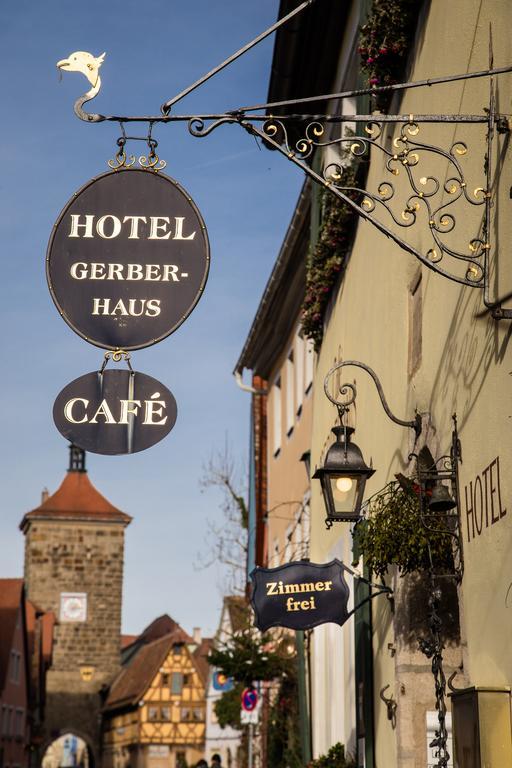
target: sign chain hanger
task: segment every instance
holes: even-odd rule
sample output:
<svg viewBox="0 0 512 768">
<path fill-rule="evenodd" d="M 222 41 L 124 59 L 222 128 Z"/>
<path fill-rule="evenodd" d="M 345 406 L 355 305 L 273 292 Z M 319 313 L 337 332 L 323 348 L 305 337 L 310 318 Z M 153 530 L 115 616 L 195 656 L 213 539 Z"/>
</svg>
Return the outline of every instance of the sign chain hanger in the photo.
<svg viewBox="0 0 512 768">
<path fill-rule="evenodd" d="M 412 254 L 426 267 L 459 284 L 483 289 L 483 303 L 494 319 L 512 319 L 512 310 L 503 308 L 501 303 L 510 297 L 491 298 L 491 218 L 492 198 L 495 188 L 492 166 L 492 146 L 495 133 L 510 133 L 510 117 L 495 111 L 494 77 L 512 72 L 512 65 L 493 68 L 492 38 L 489 45 L 489 69 L 379 87 L 363 88 L 334 93 L 246 106 L 216 114 L 172 114 L 175 105 L 293 18 L 320 0 L 307 0 L 175 96 L 162 104 L 160 115 L 146 116 L 103 115 L 84 112 L 83 105 L 98 95 L 102 84 L 99 73 L 105 54 L 98 57 L 79 51 L 57 64 L 60 70 L 83 72 L 93 87 L 75 102 L 75 112 L 79 118 L 88 122 L 119 122 L 123 134 L 118 140 L 119 151 L 109 165 L 113 169 L 129 167 L 135 163 L 135 156 L 125 157 L 126 140 L 143 138 L 125 135 L 124 123 L 147 121 L 149 154 L 139 158 L 140 167 L 160 171 L 165 165 L 156 155 L 156 143 L 151 134 L 155 123 L 186 122 L 191 135 L 204 138 L 223 124 L 236 124 L 282 154 L 354 211 L 362 219 L 369 222 L 404 250 Z M 271 110 L 389 92 L 397 92 L 483 77 L 489 77 L 489 103 L 481 114 L 291 114 L 272 116 Z M 445 148 L 419 141 L 418 136 L 422 124 L 447 124 L 481 126 L 486 130 L 486 149 L 484 161 L 485 181 L 471 192 L 461 160 L 469 151 L 466 142 L 458 141 Z M 385 162 L 386 176 L 374 191 L 344 181 L 348 164 L 368 161 L 370 151 L 380 154 Z M 455 244 L 451 235 L 457 224 L 456 209 L 460 218 L 466 220 L 471 212 L 482 212 L 476 219 L 474 235 L 463 245 Z M 424 251 L 406 240 L 400 231 L 409 229 L 421 221 L 427 226 L 432 246 Z M 320 173 L 312 169 L 309 161 L 315 149 L 337 148 L 340 159 L 327 165 Z M 448 163 L 448 174 L 444 181 L 433 176 L 425 166 L 428 160 Z M 361 134 L 332 136 L 332 126 L 362 125 Z M 385 145 L 383 132 L 387 124 L 400 126 L 391 150 Z M 395 179 L 401 172 L 408 189 L 405 200 L 393 208 L 399 197 Z M 302 130 L 301 138 L 292 137 L 292 128 Z M 387 217 L 388 223 L 376 217 L 377 211 Z"/>
</svg>

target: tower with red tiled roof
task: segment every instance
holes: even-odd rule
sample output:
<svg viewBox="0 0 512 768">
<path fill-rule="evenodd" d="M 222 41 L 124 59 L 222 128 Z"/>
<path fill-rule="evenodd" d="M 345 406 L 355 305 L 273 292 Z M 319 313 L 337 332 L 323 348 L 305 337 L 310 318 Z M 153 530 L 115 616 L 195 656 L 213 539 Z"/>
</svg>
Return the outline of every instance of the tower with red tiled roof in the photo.
<svg viewBox="0 0 512 768">
<path fill-rule="evenodd" d="M 85 470 L 85 453 L 71 445 L 69 470 L 58 490 L 43 500 L 40 506 L 24 515 L 20 527 L 25 536 L 25 582 L 28 599 L 45 611 L 52 611 L 57 619 L 54 631 L 52 661 L 46 677 L 46 699 L 43 740 L 45 744 L 63 733 L 72 732 L 86 740 L 94 756 L 98 754 L 101 699 L 100 691 L 110 683 L 120 668 L 121 609 L 124 549 L 124 530 L 132 518 L 111 504 L 92 484 Z"/>
</svg>

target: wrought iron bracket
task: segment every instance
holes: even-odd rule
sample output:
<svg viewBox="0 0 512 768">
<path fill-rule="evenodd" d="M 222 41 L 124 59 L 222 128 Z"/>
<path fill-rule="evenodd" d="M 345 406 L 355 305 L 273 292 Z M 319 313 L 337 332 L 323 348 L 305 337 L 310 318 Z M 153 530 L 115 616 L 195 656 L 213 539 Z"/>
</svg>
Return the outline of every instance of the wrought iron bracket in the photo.
<svg viewBox="0 0 512 768">
<path fill-rule="evenodd" d="M 305 0 L 300 5 L 178 94 L 162 104 L 160 114 L 146 116 L 104 115 L 85 112 L 84 105 L 98 95 L 102 83 L 98 73 L 106 54 L 96 57 L 88 53 L 78 51 L 57 63 L 59 70 L 82 72 L 93 87 L 76 101 L 74 109 L 80 119 L 94 123 L 113 121 L 123 125 L 129 122 L 147 122 L 151 129 L 155 123 L 186 122 L 191 135 L 204 138 L 222 125 L 233 124 L 239 126 L 285 156 L 306 174 L 352 209 L 358 217 L 370 223 L 402 249 L 411 254 L 426 267 L 456 283 L 483 290 L 483 303 L 495 320 L 512 319 L 512 310 L 502 307 L 504 299 L 491 298 L 490 262 L 493 254 L 491 213 L 494 184 L 492 161 L 492 145 L 496 133 L 510 133 L 511 125 L 509 117 L 495 112 L 494 77 L 512 72 L 512 65 L 494 69 L 491 40 L 487 70 L 370 88 L 242 107 L 218 114 L 172 115 L 171 109 L 185 97 L 318 0 Z M 356 96 L 403 91 L 481 77 L 489 78 L 489 102 L 481 114 L 352 115 L 348 114 L 283 114 L 272 116 L 273 110 L 326 101 L 339 101 Z M 469 151 L 466 142 L 458 141 L 445 148 L 417 140 L 422 124 L 454 124 L 479 125 L 486 127 L 485 178 L 470 194 L 461 159 Z M 385 159 L 386 177 L 373 189 L 365 189 L 346 181 L 349 161 L 356 162 L 369 159 L 370 152 L 379 154 Z M 454 245 L 452 233 L 456 226 L 458 216 L 466 220 L 468 210 L 482 209 L 482 214 L 468 243 Z M 320 174 L 309 165 L 312 154 L 328 147 L 337 147 L 340 159 L 327 165 Z M 408 241 L 401 233 L 425 219 L 430 245 L 424 250 Z M 362 124 L 363 130 L 356 136 L 332 136 L 325 126 L 344 123 Z M 437 179 L 429 169 L 427 159 L 441 159 L 447 162 L 449 171 L 444 181 Z M 383 129 L 388 124 L 399 126 L 399 132 L 393 139 L 391 150 L 381 141 Z M 393 180 L 402 172 L 408 192 L 401 198 Z M 300 139 L 291 138 L 290 126 L 303 131 Z M 127 165 L 123 143 L 120 159 Z"/>
<path fill-rule="evenodd" d="M 422 422 L 420 414 L 416 413 L 414 420 L 403 420 L 395 416 L 389 408 L 381 383 L 376 373 L 367 365 L 359 361 L 351 360 L 339 362 L 329 370 L 324 380 L 324 391 L 326 396 L 338 409 L 340 417 L 349 410 L 351 404 L 354 403 L 357 395 L 355 385 L 347 383 L 339 385 L 338 390 L 340 395 L 345 396 L 350 389 L 352 394 L 348 399 L 340 400 L 331 394 L 329 387 L 330 381 L 333 375 L 342 368 L 348 366 L 353 366 L 358 367 L 366 371 L 374 381 L 381 403 L 386 414 L 390 420 L 399 425 L 413 429 L 417 439 L 422 432 Z"/>
<path fill-rule="evenodd" d="M 384 695 L 386 690 L 390 687 L 389 683 L 381 688 L 379 694 L 380 698 L 386 706 L 387 710 L 387 717 L 390 722 L 393 729 L 397 728 L 396 727 L 396 717 L 397 703 L 393 696 L 387 697 Z"/>
</svg>

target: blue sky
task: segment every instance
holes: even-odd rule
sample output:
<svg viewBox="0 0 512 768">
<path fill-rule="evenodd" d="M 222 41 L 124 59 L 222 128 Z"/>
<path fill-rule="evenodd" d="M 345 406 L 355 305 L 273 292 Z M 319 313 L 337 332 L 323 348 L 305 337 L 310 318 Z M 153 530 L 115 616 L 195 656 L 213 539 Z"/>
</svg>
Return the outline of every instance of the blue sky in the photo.
<svg viewBox="0 0 512 768">
<path fill-rule="evenodd" d="M 74 117 L 74 100 L 89 87 L 80 74 L 65 74 L 59 84 L 55 63 L 77 49 L 107 54 L 102 69 L 102 92 L 87 109 L 105 113 L 158 114 L 160 105 L 275 21 L 279 1 L 191 0 L 187 3 L 170 0 L 92 0 L 88 3 L 22 0 L 1 7 L 2 172 L 0 177 L 2 266 L 0 286 L 3 337 L 2 436 L 2 481 L 0 485 L 1 577 L 22 575 L 24 540 L 17 527 L 24 513 L 38 505 L 43 487 L 55 492 L 67 468 L 67 444 L 54 427 L 51 414 L 55 396 L 70 380 L 100 367 L 103 352 L 81 340 L 58 316 L 47 289 L 44 266 L 46 246 L 53 224 L 66 201 L 87 180 L 107 170 L 106 161 L 114 156 L 120 128 L 114 124 L 87 125 Z M 168 162 L 166 171 L 189 191 L 203 214 L 210 235 L 212 262 L 206 292 L 191 316 L 176 333 L 155 347 L 133 353 L 134 368 L 161 380 L 175 394 L 179 411 L 176 427 L 162 443 L 142 453 L 123 457 L 87 456 L 90 479 L 113 503 L 134 517 L 126 539 L 123 630 L 136 633 L 156 616 L 167 611 L 187 629 L 198 626 L 211 633 L 215 630 L 221 602 L 222 569 L 197 570 L 197 552 L 205 552 L 206 519 L 219 520 L 219 498 L 215 491 L 202 492 L 198 484 L 211 453 L 228 443 L 245 480 L 248 446 L 249 395 L 238 390 L 231 375 L 287 226 L 303 179 L 299 171 L 280 156 L 259 148 L 253 138 L 235 126 L 222 127 L 205 139 L 191 138 L 184 123 L 155 128 L 159 155 Z M 266 100 L 273 41 L 271 37 L 181 103 L 183 113 L 217 111 Z"/>
</svg>

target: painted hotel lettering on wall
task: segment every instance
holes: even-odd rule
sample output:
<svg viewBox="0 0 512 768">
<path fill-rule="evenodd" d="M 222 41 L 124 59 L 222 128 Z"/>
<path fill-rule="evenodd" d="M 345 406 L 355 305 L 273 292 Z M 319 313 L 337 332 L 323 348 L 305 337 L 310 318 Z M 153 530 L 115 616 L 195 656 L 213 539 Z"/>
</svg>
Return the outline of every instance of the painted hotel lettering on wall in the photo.
<svg viewBox="0 0 512 768">
<path fill-rule="evenodd" d="M 209 269 L 209 247 L 205 224 L 190 196 L 172 178 L 150 171 L 132 168 L 104 174 L 89 182 L 68 202 L 52 231 L 47 254 L 47 276 L 51 294 L 62 316 L 75 332 L 91 343 L 107 349 L 138 349 L 160 341 L 178 328 L 194 308 L 204 289 Z"/>
<path fill-rule="evenodd" d="M 497 523 L 506 515 L 507 511 L 504 507 L 500 479 L 500 461 L 498 455 L 486 468 L 465 486 L 464 493 L 464 516 L 467 527 L 467 538 L 469 542 L 482 534 L 483 530 Z"/>
</svg>

